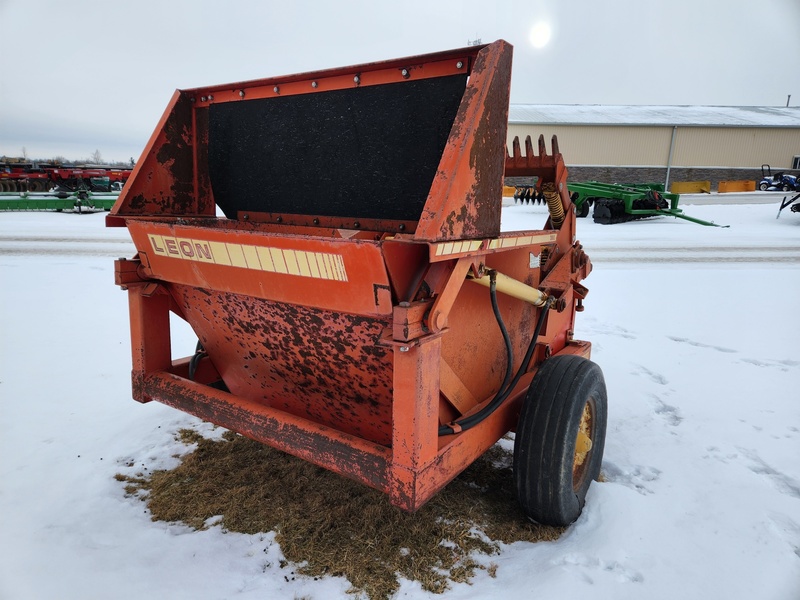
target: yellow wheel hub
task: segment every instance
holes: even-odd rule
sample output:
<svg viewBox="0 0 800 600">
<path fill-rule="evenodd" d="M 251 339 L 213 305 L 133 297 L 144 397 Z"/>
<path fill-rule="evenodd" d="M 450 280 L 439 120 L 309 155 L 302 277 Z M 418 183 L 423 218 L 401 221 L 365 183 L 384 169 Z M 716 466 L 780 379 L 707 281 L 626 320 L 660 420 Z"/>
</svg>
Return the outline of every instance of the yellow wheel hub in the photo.
<svg viewBox="0 0 800 600">
<path fill-rule="evenodd" d="M 588 401 L 584 407 L 576 438 L 575 452 L 573 466 L 573 477 L 579 479 L 580 472 L 593 445 L 591 437 L 592 429 L 592 410 Z"/>
</svg>

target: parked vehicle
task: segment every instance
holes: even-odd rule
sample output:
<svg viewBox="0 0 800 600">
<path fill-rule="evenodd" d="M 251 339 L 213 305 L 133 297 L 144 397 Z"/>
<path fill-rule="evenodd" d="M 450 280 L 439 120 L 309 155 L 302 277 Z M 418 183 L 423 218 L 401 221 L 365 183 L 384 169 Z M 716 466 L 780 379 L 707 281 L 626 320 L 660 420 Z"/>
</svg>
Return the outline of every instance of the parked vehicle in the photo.
<svg viewBox="0 0 800 600">
<path fill-rule="evenodd" d="M 776 172 L 773 176 L 769 165 L 765 164 L 761 166 L 762 176 L 758 186 L 761 191 L 782 191 L 786 192 L 800 190 L 800 181 L 797 176 L 780 172 Z"/>
</svg>

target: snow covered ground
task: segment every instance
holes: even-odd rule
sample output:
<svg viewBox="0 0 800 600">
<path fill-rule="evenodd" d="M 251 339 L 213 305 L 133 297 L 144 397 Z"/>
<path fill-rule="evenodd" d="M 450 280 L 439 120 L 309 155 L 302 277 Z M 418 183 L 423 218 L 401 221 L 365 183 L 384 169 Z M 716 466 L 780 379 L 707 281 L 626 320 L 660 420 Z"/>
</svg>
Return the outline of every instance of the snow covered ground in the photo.
<svg viewBox="0 0 800 600">
<path fill-rule="evenodd" d="M 584 513 L 558 542 L 508 545 L 491 560 L 498 565 L 496 579 L 481 570 L 471 585 L 457 584 L 442 599 L 506 597 L 543 599 L 601 598 L 790 600 L 800 598 L 800 324 L 800 215 L 786 212 L 776 221 L 776 204 L 686 206 L 686 213 L 732 226 L 728 229 L 710 228 L 668 218 L 603 227 L 587 219 L 579 221 L 579 236 L 595 266 L 585 284 L 591 289 L 575 334 L 594 343 L 593 359 L 603 367 L 609 392 L 609 426 L 603 470 L 607 481 L 591 486 Z M 223 532 L 218 526 L 197 533 L 182 525 L 151 521 L 141 502 L 126 498 L 114 475 L 130 463 L 150 470 L 176 464 L 175 454 L 186 450 L 173 440 L 175 431 L 197 421 L 158 403 L 140 405 L 130 400 L 130 364 L 126 297 L 113 283 L 112 258 L 134 254 L 125 229 L 104 229 L 103 214 L 0 213 L 0 598 L 5 600 L 72 599 L 347 598 L 348 582 L 335 578 L 285 580 L 273 534 L 252 536 Z M 542 206 L 509 206 L 503 209 L 504 229 L 539 229 L 546 219 Z M 191 354 L 195 338 L 185 329 L 175 337 L 176 356 Z M 397 598 L 437 598 L 405 580 Z"/>
</svg>

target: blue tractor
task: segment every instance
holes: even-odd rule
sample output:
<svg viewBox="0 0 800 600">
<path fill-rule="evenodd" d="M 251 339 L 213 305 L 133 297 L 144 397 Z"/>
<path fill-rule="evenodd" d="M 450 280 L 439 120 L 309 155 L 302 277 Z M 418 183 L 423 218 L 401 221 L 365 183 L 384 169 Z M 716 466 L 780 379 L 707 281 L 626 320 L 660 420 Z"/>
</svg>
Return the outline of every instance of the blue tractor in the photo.
<svg viewBox="0 0 800 600">
<path fill-rule="evenodd" d="M 782 191 L 786 192 L 795 191 L 800 191 L 800 181 L 797 176 L 780 172 L 776 172 L 773 176 L 769 165 L 764 164 L 761 168 L 762 176 L 758 186 L 761 191 Z"/>
</svg>

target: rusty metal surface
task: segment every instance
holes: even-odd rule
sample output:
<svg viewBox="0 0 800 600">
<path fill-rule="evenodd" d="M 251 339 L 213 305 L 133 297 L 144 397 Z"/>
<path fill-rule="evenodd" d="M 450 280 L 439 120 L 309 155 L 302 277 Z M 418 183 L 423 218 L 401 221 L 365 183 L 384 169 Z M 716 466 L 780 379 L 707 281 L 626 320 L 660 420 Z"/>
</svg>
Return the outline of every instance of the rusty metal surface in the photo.
<svg viewBox="0 0 800 600">
<path fill-rule="evenodd" d="M 473 428 L 454 436 L 439 438 L 439 446 L 435 458 L 414 470 L 394 468 L 393 473 L 391 495 L 392 503 L 406 510 L 413 511 L 421 507 L 436 493 L 492 446 L 506 433 L 516 426 L 522 399 L 533 375 L 526 375 L 509 398 L 492 416 Z"/>
<path fill-rule="evenodd" d="M 392 488 L 390 493 L 393 504 L 410 511 L 417 510 L 461 472 L 492 446 L 505 434 L 516 427 L 522 402 L 535 372 L 531 371 L 523 377 L 506 402 L 488 419 L 475 428 L 463 432 L 456 436 L 439 439 L 439 449 L 436 458 L 414 471 L 393 468 Z M 591 343 L 583 341 L 573 341 L 562 350 L 560 354 L 574 354 L 590 359 Z"/>
<path fill-rule="evenodd" d="M 467 72 L 476 55 L 485 46 L 472 46 L 447 51 L 336 68 L 260 79 L 184 90 L 194 98 L 197 107 L 206 107 L 214 104 L 307 94 L 396 83 L 455 75 Z"/>
<path fill-rule="evenodd" d="M 383 447 L 337 431 L 318 426 L 311 422 L 228 393 L 195 383 L 165 372 L 156 372 L 143 378 L 140 385 L 143 393 L 153 399 L 282 450 L 383 491 L 388 491 L 388 467 L 391 452 Z"/>
<path fill-rule="evenodd" d="M 525 144 L 525 154 L 522 153 L 519 137 L 515 137 L 512 142 L 512 153 L 507 155 L 505 165 L 505 176 L 535 176 L 546 182 L 554 182 L 560 178 L 560 171 L 563 170 L 566 177 L 566 168 L 558 152 L 557 139 L 553 136 L 551 151 L 548 155 L 545 142 L 544 136 L 540 135 L 537 141 L 538 154 L 534 148 L 531 137 L 526 135 Z"/>
<path fill-rule="evenodd" d="M 504 41 L 498 41 L 482 49 L 476 58 L 469 81 L 436 175 L 414 236 L 416 240 L 434 241 L 498 236 L 500 229 L 500 220 L 511 71 L 512 47 Z"/>
<path fill-rule="evenodd" d="M 193 173 L 194 179 L 193 183 L 196 199 L 196 213 L 200 215 L 215 216 L 216 209 L 209 171 L 208 156 L 209 130 L 209 115 L 207 109 L 195 108 L 193 127 L 194 131 L 193 158 L 194 164 Z"/>
<path fill-rule="evenodd" d="M 374 239 L 380 239 L 385 232 L 413 233 L 416 228 L 416 221 L 402 221 L 386 219 L 372 219 L 356 217 L 334 217 L 319 215 L 310 215 L 286 213 L 270 213 L 247 211 L 240 211 L 236 214 L 238 219 L 245 222 L 268 223 L 280 224 L 284 226 L 299 226 L 321 228 L 353 230 L 360 230 L 364 232 L 374 232 Z"/>
<path fill-rule="evenodd" d="M 193 107 L 189 97 L 176 91 L 159 125 L 148 143 L 142 156 L 134 168 L 132 175 L 108 217 L 110 225 L 122 215 L 189 215 L 214 214 L 213 203 L 208 202 L 208 194 L 201 195 L 199 200 L 195 188 L 195 146 L 199 143 L 196 135 Z M 203 135 L 199 135 L 199 142 L 202 146 Z M 207 185 L 203 177 L 203 185 Z"/>
<path fill-rule="evenodd" d="M 391 351 L 378 343 L 384 329 L 390 327 L 391 321 L 268 301 L 245 296 L 172 284 L 171 290 L 227 386 L 235 395 L 315 421 L 380 444 L 389 444 L 391 437 L 392 365 Z"/>
</svg>

